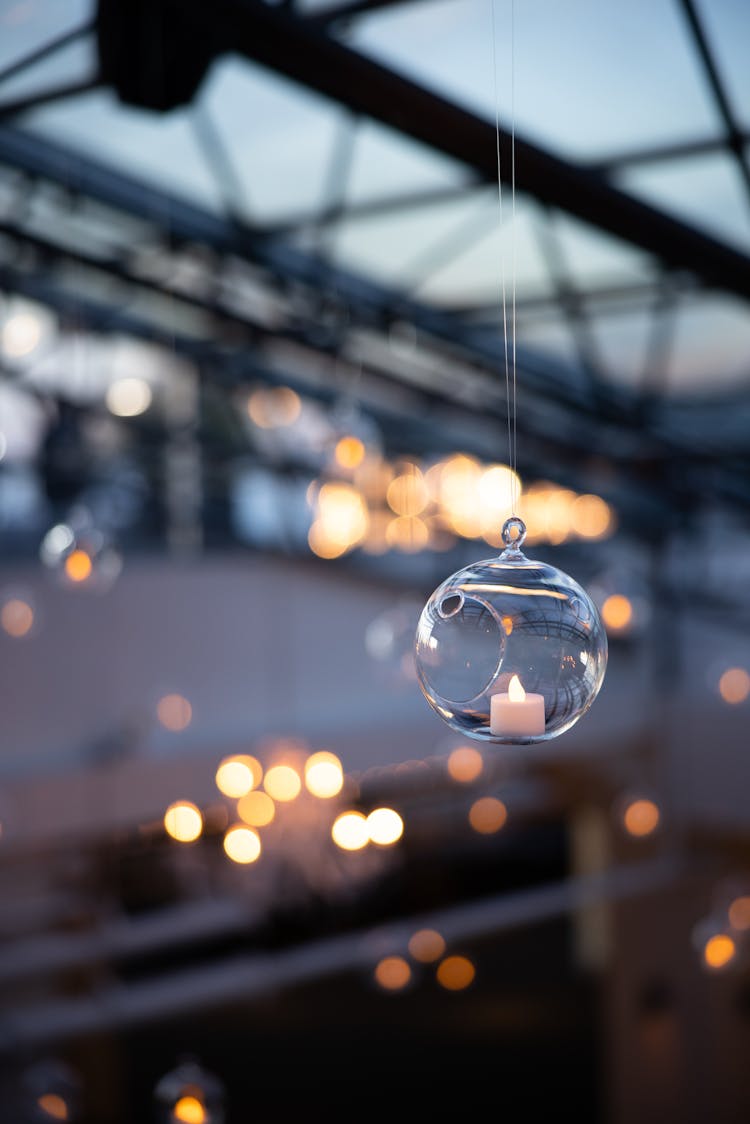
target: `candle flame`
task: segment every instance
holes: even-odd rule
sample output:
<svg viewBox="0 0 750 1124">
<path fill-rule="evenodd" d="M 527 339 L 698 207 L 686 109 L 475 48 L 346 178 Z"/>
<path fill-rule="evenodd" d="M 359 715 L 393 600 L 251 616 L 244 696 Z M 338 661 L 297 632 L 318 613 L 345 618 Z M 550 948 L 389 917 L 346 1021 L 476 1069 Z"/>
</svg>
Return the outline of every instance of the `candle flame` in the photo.
<svg viewBox="0 0 750 1124">
<path fill-rule="evenodd" d="M 526 697 L 526 693 L 517 674 L 514 674 L 510 680 L 508 688 L 508 697 L 511 702 L 523 702 Z"/>
</svg>

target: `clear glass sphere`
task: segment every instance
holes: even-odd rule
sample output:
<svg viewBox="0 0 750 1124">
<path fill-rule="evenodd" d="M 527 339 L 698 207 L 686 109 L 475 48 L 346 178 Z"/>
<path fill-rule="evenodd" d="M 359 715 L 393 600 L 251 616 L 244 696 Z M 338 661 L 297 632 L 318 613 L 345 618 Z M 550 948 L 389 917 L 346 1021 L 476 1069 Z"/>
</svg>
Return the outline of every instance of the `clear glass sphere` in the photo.
<svg viewBox="0 0 750 1124">
<path fill-rule="evenodd" d="M 453 729 L 476 739 L 508 744 L 526 744 L 545 741 L 568 730 L 589 708 L 601 687 L 607 665 L 607 636 L 594 603 L 574 579 L 552 566 L 526 558 L 520 549 L 526 533 L 523 521 L 515 517 L 506 521 L 502 535 L 507 548 L 500 556 L 469 565 L 444 581 L 429 599 L 421 615 L 416 635 L 416 663 L 419 683 L 432 709 Z"/>
</svg>

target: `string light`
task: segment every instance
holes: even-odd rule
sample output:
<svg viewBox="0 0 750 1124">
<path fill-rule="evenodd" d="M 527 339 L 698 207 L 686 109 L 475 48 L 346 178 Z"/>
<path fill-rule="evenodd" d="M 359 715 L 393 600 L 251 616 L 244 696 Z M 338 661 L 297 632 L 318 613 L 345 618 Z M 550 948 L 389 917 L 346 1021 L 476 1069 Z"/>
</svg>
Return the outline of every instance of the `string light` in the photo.
<svg viewBox="0 0 750 1124">
<path fill-rule="evenodd" d="M 406 960 L 399 956 L 390 956 L 382 959 L 376 966 L 374 975 L 377 982 L 383 989 L 391 991 L 402 990 L 409 982 L 411 978 L 411 970 Z"/>
<path fill-rule="evenodd" d="M 262 848 L 260 836 L 255 830 L 244 825 L 234 825 L 225 834 L 223 844 L 225 852 L 232 861 L 239 864 L 247 864 L 254 863 L 260 856 Z"/>
<path fill-rule="evenodd" d="M 157 706 L 157 717 L 161 725 L 171 732 L 182 732 L 189 726 L 192 720 L 192 707 L 188 699 L 179 694 L 168 694 L 159 699 Z"/>
<path fill-rule="evenodd" d="M 291 765 L 279 764 L 267 770 L 263 783 L 266 791 L 271 798 L 278 802 L 291 802 L 300 794 L 302 783 L 298 773 Z"/>
<path fill-rule="evenodd" d="M 469 821 L 472 828 L 480 834 L 492 834 L 500 831 L 507 821 L 507 808 L 501 800 L 493 797 L 482 797 L 473 803 L 469 812 Z"/>
<path fill-rule="evenodd" d="M 448 759 L 447 766 L 449 774 L 452 779 L 460 783 L 472 783 L 481 775 L 484 763 L 481 753 L 472 747 L 459 747 L 452 751 Z"/>
<path fill-rule="evenodd" d="M 275 803 L 265 792 L 257 791 L 251 791 L 246 795 L 242 796 L 238 802 L 237 809 L 238 814 L 243 821 L 253 827 L 261 827 L 266 826 L 272 822 L 275 816 Z"/>
<path fill-rule="evenodd" d="M 633 615 L 633 607 L 631 601 L 623 594 L 612 594 L 605 599 L 601 608 L 602 619 L 608 631 L 612 633 L 621 633 L 627 631 L 632 623 Z"/>
<path fill-rule="evenodd" d="M 403 836 L 404 824 L 400 815 L 393 809 L 382 807 L 372 811 L 366 818 L 366 825 L 370 841 L 381 846 L 393 845 Z"/>
<path fill-rule="evenodd" d="M 110 412 L 116 416 L 129 418 L 143 414 L 150 407 L 152 400 L 152 392 L 148 383 L 143 379 L 135 377 L 125 377 L 117 380 L 111 384 L 106 393 L 106 405 Z"/>
<path fill-rule="evenodd" d="M 339 758 L 333 753 L 326 751 L 319 751 L 310 756 L 305 763 L 304 771 L 305 785 L 311 794 L 322 799 L 328 799 L 334 797 L 341 791 L 344 781 L 343 769 Z"/>
<path fill-rule="evenodd" d="M 733 667 L 724 671 L 719 680 L 719 691 L 723 700 L 730 705 L 737 705 L 745 701 L 750 693 L 750 674 L 742 667 Z"/>
<path fill-rule="evenodd" d="M 22 638 L 28 635 L 34 625 L 34 612 L 30 604 L 20 598 L 11 598 L 5 602 L 0 610 L 0 624 L 5 632 L 14 639 Z"/>
<path fill-rule="evenodd" d="M 164 827 L 168 834 L 178 842 L 187 843 L 195 841 L 201 835 L 203 827 L 203 820 L 201 812 L 195 804 L 187 801 L 177 801 L 168 807 L 164 816 Z"/>
<path fill-rule="evenodd" d="M 333 823 L 331 833 L 334 843 L 343 850 L 350 851 L 362 850 L 370 842 L 370 835 L 366 818 L 361 812 L 351 811 L 340 814 Z"/>
<path fill-rule="evenodd" d="M 218 789 L 225 795 L 231 798 L 239 798 L 244 796 L 260 783 L 263 773 L 262 766 L 257 759 L 248 755 L 236 755 L 223 759 L 216 771 L 215 781 Z"/>
<path fill-rule="evenodd" d="M 473 982 L 476 973 L 474 965 L 468 958 L 461 956 L 449 956 L 439 964 L 437 971 L 437 979 L 441 986 L 447 990 L 458 991 L 466 989 Z"/>
<path fill-rule="evenodd" d="M 623 824 L 628 834 L 638 839 L 652 835 L 659 825 L 661 817 L 660 809 L 653 800 L 642 797 L 628 801 L 622 814 Z"/>
<path fill-rule="evenodd" d="M 734 940 L 728 934 L 718 933 L 708 938 L 703 948 L 703 962 L 711 971 L 720 971 L 727 967 L 735 958 L 737 949 Z"/>
<path fill-rule="evenodd" d="M 438 931 L 430 929 L 422 929 L 414 933 L 410 939 L 408 945 L 409 952 L 414 959 L 423 963 L 429 963 L 439 960 L 445 952 L 446 942 Z"/>
<path fill-rule="evenodd" d="M 65 558 L 64 565 L 64 572 L 69 581 L 76 583 L 82 583 L 89 579 L 93 570 L 93 564 L 91 556 L 84 550 L 79 548 L 74 550 Z"/>
</svg>

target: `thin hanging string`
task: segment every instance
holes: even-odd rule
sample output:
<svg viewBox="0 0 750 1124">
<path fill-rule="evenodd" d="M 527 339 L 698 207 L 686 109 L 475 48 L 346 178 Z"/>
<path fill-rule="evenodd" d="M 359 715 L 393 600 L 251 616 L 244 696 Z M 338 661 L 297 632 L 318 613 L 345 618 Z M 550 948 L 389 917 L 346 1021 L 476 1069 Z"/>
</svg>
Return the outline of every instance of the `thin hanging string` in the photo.
<svg viewBox="0 0 750 1124">
<path fill-rule="evenodd" d="M 505 262 L 501 244 L 500 255 L 500 272 L 504 359 L 505 372 L 508 460 L 512 469 L 513 453 L 513 439 L 511 419 L 510 363 L 509 358 Z M 498 193 L 498 217 L 500 238 L 502 241 L 503 212 L 500 137 L 498 80 L 497 69 L 496 28 L 495 0 L 490 0 L 492 24 L 492 56 L 495 114 L 497 183 Z M 511 493 L 511 515 L 516 508 Z"/>
<path fill-rule="evenodd" d="M 505 367 L 508 462 L 513 474 L 511 488 L 511 514 L 516 515 L 519 497 L 519 489 L 517 481 L 517 405 L 516 342 L 516 215 L 515 166 L 515 0 L 511 0 L 511 19 L 510 23 L 511 57 L 510 73 L 511 81 L 511 281 L 512 288 L 510 326 L 510 334 L 508 328 L 507 298 L 505 270 L 505 258 L 501 247 L 500 258 L 500 269 L 504 362 Z M 493 81 L 494 89 L 499 226 L 502 239 L 503 212 L 497 57 L 495 0 L 491 0 Z"/>
<path fill-rule="evenodd" d="M 516 200 L 515 147 L 515 0 L 511 0 L 511 63 L 510 67 L 511 83 L 511 192 L 512 196 L 511 215 L 511 267 L 512 289 L 512 368 L 513 390 L 512 396 L 513 416 L 513 436 L 512 457 L 513 485 L 514 494 L 512 509 L 515 515 L 518 504 L 517 447 L 517 374 L 516 351 Z"/>
</svg>

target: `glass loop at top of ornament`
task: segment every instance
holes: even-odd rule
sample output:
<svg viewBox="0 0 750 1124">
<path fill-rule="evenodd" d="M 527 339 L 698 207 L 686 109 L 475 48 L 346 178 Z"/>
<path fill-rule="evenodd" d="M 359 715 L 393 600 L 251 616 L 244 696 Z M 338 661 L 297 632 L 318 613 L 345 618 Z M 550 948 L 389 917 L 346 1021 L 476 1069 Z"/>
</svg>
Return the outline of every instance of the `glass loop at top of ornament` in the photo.
<svg viewBox="0 0 750 1124">
<path fill-rule="evenodd" d="M 523 544 L 527 534 L 527 530 L 525 522 L 519 516 L 512 516 L 504 522 L 501 534 L 503 542 L 507 550 L 520 553 L 520 548 Z"/>
</svg>

